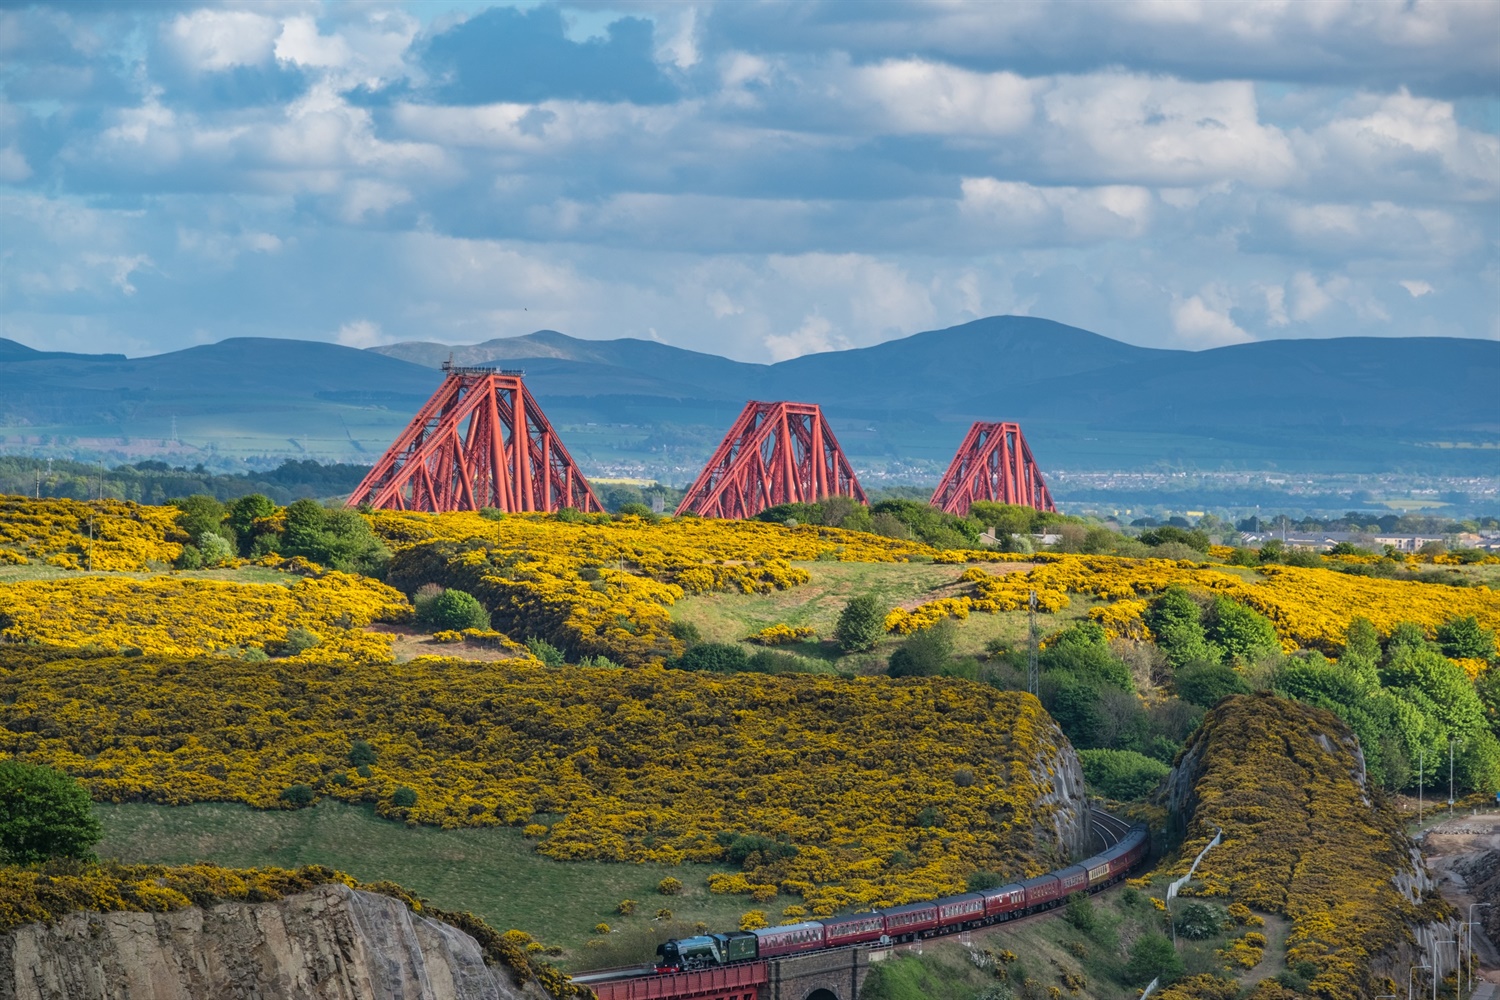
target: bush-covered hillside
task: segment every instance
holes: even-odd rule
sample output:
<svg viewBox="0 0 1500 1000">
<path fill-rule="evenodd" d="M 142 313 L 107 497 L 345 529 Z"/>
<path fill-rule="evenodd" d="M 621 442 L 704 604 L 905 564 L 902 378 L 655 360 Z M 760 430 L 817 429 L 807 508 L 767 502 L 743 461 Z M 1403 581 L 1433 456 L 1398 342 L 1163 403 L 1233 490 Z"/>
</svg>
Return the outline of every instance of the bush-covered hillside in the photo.
<svg viewBox="0 0 1500 1000">
<path fill-rule="evenodd" d="M 650 667 L 632 671 L 422 659 L 399 665 L 142 657 L 76 658 L 0 646 L 0 753 L 51 764 L 80 778 L 99 799 L 163 802 L 238 801 L 261 807 L 297 807 L 324 795 L 374 803 L 389 817 L 444 826 L 522 824 L 550 857 L 676 862 L 727 858 L 744 870 L 715 889 L 807 907 L 816 913 L 923 898 L 961 889 L 971 871 L 1031 872 L 1046 869 L 1059 856 L 1040 797 L 1050 790 L 1064 738 L 1034 698 L 957 680 L 701 674 Z"/>
<path fill-rule="evenodd" d="M 1262 986 L 1255 996 L 1280 996 L 1283 986 L 1328 1000 L 1352 1000 L 1397 990 L 1389 974 L 1399 950 L 1410 944 L 1416 926 L 1453 917 L 1435 890 L 1425 891 L 1413 861 L 1414 847 L 1383 795 L 1366 779 L 1353 733 L 1329 712 L 1288 699 L 1261 694 L 1231 698 L 1210 711 L 1184 752 L 1172 781 L 1174 805 L 1182 810 L 1187 836 L 1170 871 L 1182 875 L 1219 828 L 1224 840 L 1209 852 L 1183 896 L 1239 905 L 1291 918 L 1286 960 L 1290 975 Z"/>
</svg>

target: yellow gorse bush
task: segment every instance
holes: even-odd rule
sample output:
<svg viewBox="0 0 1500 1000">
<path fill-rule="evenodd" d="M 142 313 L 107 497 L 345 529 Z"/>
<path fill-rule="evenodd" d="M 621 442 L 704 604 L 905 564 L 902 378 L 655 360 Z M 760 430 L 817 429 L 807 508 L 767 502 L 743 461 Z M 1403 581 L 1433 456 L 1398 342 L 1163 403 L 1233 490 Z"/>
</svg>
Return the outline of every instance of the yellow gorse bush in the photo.
<svg viewBox="0 0 1500 1000">
<path fill-rule="evenodd" d="M 886 563 L 932 553 L 925 545 L 818 526 L 787 527 L 758 522 L 687 518 L 654 522 L 640 518 L 571 521 L 543 515 L 508 516 L 496 522 L 475 514 L 374 513 L 370 515 L 373 528 L 397 551 L 390 578 L 408 591 L 430 582 L 469 591 L 491 608 L 495 626 L 519 639 L 540 636 L 578 656 L 602 655 L 630 667 L 663 660 L 681 653 L 681 644 L 671 636 L 668 608 L 684 595 L 723 591 L 763 593 L 790 588 L 811 579 L 808 572 L 790 562 L 824 559 Z"/>
<path fill-rule="evenodd" d="M 86 568 L 92 548 L 92 567 L 104 571 L 137 571 L 171 564 L 180 556 L 183 537 L 176 524 L 177 508 L 144 506 L 110 499 L 85 502 L 62 499 L 35 499 L 11 495 L 0 495 L 0 564 L 38 563 L 70 569 Z M 89 537 L 91 520 L 93 539 Z"/>
<path fill-rule="evenodd" d="M 304 660 L 390 660 L 390 639 L 363 630 L 370 622 L 398 620 L 410 615 L 410 606 L 401 593 L 368 578 L 331 571 L 318 578 L 299 578 L 293 585 L 236 583 L 172 576 L 141 580 L 125 577 L 92 575 L 8 584 L 0 589 L 0 639 L 68 647 L 99 646 L 114 649 L 129 647 L 149 653 L 192 654 L 279 643 L 294 626 L 314 632 L 322 641 L 297 657 Z"/>
<path fill-rule="evenodd" d="M 1182 875 L 1218 827 L 1223 830 L 1223 843 L 1209 851 L 1185 893 L 1212 896 L 1291 918 L 1292 928 L 1287 941 L 1287 963 L 1311 962 L 1320 970 L 1311 987 L 1318 997 L 1349 1000 L 1389 991 L 1390 982 L 1376 982 L 1370 970 L 1376 958 L 1409 940 L 1409 926 L 1450 915 L 1450 909 L 1435 892 L 1418 898 L 1398 888 L 1397 878 L 1414 885 L 1413 848 L 1393 810 L 1358 782 L 1363 772 L 1354 735 L 1331 713 L 1302 703 L 1266 695 L 1232 697 L 1211 711 L 1178 760 L 1191 788 L 1184 804 L 1192 810 L 1186 840 L 1167 870 Z M 1231 955 L 1237 962 L 1250 959 L 1254 939 L 1246 935 Z"/>
<path fill-rule="evenodd" d="M 47 651 L 0 647 L 0 753 L 56 766 L 78 777 L 101 800 L 231 801 L 276 808 L 283 790 L 298 784 L 347 801 L 371 801 L 386 815 L 448 827 L 534 823 L 539 812 L 564 816 L 549 826 L 528 826 L 540 852 L 554 858 L 673 863 L 721 859 L 723 832 L 783 838 L 797 853 L 752 853 L 745 862 L 745 892 L 766 886 L 802 899 L 816 915 L 960 892 L 968 874 L 979 867 L 1021 875 L 1055 865 L 1050 806 L 1041 805 L 1063 737 L 1033 696 L 947 679 L 836 678 L 823 675 L 708 675 L 650 667 L 629 671 L 545 667 L 531 660 L 482 663 L 430 659 L 366 665 L 143 657 L 49 658 Z M 367 739 L 378 755 L 363 777 L 347 758 L 353 739 Z M 394 804 L 402 788 L 416 792 L 414 806 Z"/>
<path fill-rule="evenodd" d="M 816 639 L 817 634 L 816 629 L 808 626 L 793 626 L 783 623 L 777 623 L 759 630 L 749 637 L 749 641 L 766 646 L 775 646 Z"/>
</svg>

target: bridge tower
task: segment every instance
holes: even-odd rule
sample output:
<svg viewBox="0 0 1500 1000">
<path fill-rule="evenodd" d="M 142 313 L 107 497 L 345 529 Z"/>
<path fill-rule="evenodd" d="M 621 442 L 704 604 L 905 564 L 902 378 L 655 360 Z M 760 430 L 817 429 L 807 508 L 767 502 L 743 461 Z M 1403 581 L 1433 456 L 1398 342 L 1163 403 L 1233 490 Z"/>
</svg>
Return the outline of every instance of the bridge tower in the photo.
<svg viewBox="0 0 1500 1000">
<path fill-rule="evenodd" d="M 676 510 L 677 515 L 692 512 L 706 517 L 747 518 L 778 504 L 794 502 L 813 503 L 826 496 L 848 496 L 864 503 L 868 498 L 817 404 L 750 401 L 744 409 Z"/>
<path fill-rule="evenodd" d="M 447 512 L 493 507 L 508 512 L 555 512 L 568 506 L 595 513 L 604 509 L 552 427 L 524 385 L 521 371 L 444 364 L 445 380 L 350 496 L 346 506 L 368 505 L 381 509 Z"/>
<path fill-rule="evenodd" d="M 930 503 L 950 514 L 966 516 L 972 504 L 980 500 L 1027 506 L 1044 511 L 1055 511 L 1056 507 L 1018 424 L 1005 422 L 974 422 L 933 495 Z"/>
</svg>

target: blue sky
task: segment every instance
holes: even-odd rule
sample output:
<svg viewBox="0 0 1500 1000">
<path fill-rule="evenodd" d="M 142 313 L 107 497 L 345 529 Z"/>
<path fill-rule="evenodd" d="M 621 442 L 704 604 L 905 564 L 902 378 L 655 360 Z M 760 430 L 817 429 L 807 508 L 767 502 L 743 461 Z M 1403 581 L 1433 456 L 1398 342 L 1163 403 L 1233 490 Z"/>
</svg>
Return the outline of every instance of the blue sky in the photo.
<svg viewBox="0 0 1500 1000">
<path fill-rule="evenodd" d="M 149 354 L 244 335 L 332 340 L 356 346 L 415 339 L 468 343 L 550 327 L 584 338 L 641 337 L 758 362 L 859 345 L 1006 312 L 1045 316 L 1137 344 L 1195 349 L 1276 337 L 1443 335 L 1499 339 L 1500 2 L 1118 0 L 1110 3 L 803 3 L 333 4 L 270 0 L 252 4 L 127 3 L 0 5 L 0 335 L 40 348 Z"/>
</svg>

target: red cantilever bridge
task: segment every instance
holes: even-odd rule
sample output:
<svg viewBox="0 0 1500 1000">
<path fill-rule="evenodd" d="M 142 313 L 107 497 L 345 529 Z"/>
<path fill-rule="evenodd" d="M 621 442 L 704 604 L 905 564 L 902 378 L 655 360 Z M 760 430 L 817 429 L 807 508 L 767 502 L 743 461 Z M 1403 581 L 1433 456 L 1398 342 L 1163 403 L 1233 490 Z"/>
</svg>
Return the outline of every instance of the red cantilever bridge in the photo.
<svg viewBox="0 0 1500 1000">
<path fill-rule="evenodd" d="M 703 969 L 656 975 L 652 966 L 605 970 L 573 976 L 573 982 L 592 988 L 599 1000 L 856 1000 L 872 963 L 890 956 L 892 945 L 872 942 L 864 945 L 833 947 Z M 1117 855 L 1142 839 L 1141 829 L 1098 809 L 1092 809 L 1089 816 L 1093 833 L 1106 851 Z M 1132 865 L 1140 863 L 1146 853 L 1144 844 L 1128 853 Z M 1098 889 L 1124 879 L 1125 870 L 1098 885 Z M 1080 891 L 1098 891 L 1086 880 Z M 1081 864 L 1089 866 L 1102 857 L 1098 855 Z M 1060 897 L 1048 906 L 1059 905 Z"/>
</svg>

